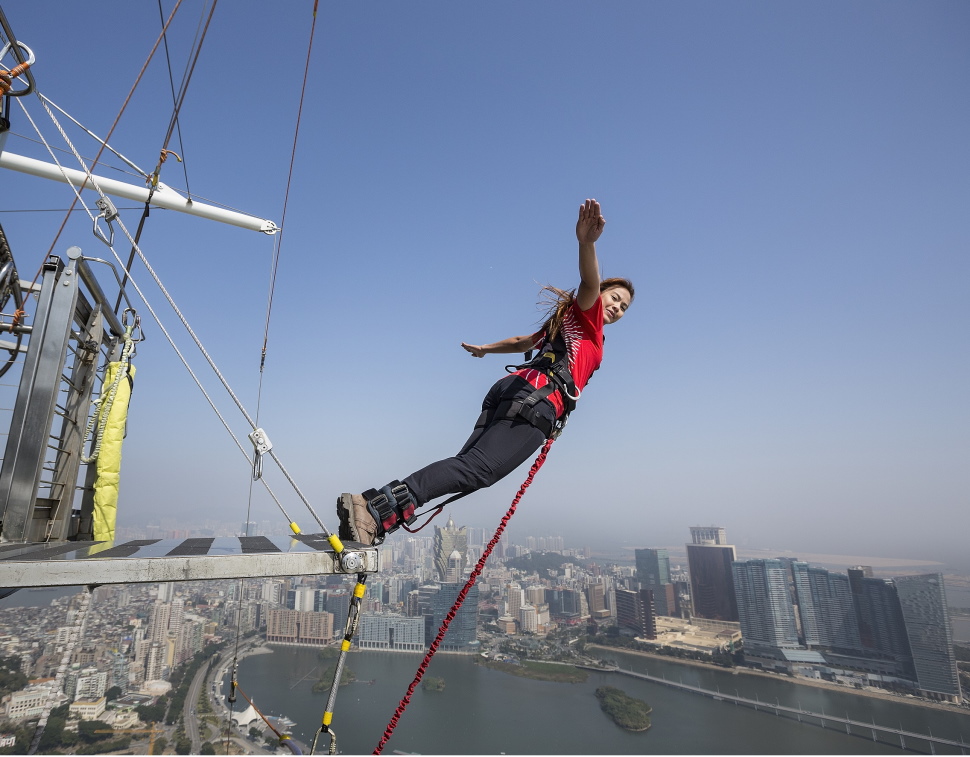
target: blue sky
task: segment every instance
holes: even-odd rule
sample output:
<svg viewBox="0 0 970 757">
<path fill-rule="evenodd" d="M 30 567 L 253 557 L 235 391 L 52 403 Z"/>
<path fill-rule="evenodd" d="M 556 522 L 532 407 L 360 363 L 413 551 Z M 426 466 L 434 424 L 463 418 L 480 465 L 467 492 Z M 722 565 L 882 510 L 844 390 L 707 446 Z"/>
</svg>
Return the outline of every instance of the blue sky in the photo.
<svg viewBox="0 0 970 757">
<path fill-rule="evenodd" d="M 511 526 L 512 533 L 561 533 L 570 543 L 638 547 L 684 543 L 689 525 L 718 523 L 740 547 L 961 561 L 968 522 L 970 203 L 970 6 L 960 2 L 497 2 L 320 3 L 260 393 L 258 373 L 274 239 L 162 210 L 152 213 L 141 246 L 225 375 L 331 529 L 334 496 L 382 484 L 457 450 L 477 416 L 481 396 L 502 373 L 503 357 L 473 360 L 458 347 L 530 332 L 542 317 L 535 305 L 539 285 L 576 286 L 575 213 L 585 197 L 599 198 L 609 224 L 598 247 L 604 274 L 629 276 L 637 285 L 637 300 L 624 320 L 607 331 L 606 359 Z M 280 222 L 311 21 L 311 0 L 268 4 L 240 0 L 219 4 L 181 113 L 181 145 L 191 192 Z M 249 468 L 153 324 L 146 323 L 125 453 L 121 521 L 245 519 Z M 95 132 L 106 134 L 160 30 L 157 3 L 4 2 L 18 36 L 35 51 L 38 88 Z M 154 167 L 173 105 L 162 53 L 151 64 L 111 142 L 144 168 Z M 52 243 L 62 213 L 0 214 L 23 276 L 29 279 Z M 3 209 L 67 208 L 69 188 L 6 171 L 0 177 Z M 494 528 L 526 472 L 525 468 L 452 510 L 456 522 Z M 168 38 L 177 85 L 203 10 L 199 0 L 185 0 Z M 108 256 L 77 213 L 56 245 Z M 15 106 L 8 151 L 41 157 L 29 124 Z M 173 334 L 178 325 L 140 266 L 133 273 Z M 271 484 L 307 531 L 313 523 L 275 475 Z M 208 376 L 220 408 L 244 440 L 246 424 Z M 276 507 L 257 490 L 252 518 L 275 518 Z M 169 161 L 161 179 L 176 188 L 186 183 L 179 166 Z M 32 99 L 25 103 L 36 120 L 45 114 Z M 122 216 L 134 230 L 139 210 Z"/>
</svg>

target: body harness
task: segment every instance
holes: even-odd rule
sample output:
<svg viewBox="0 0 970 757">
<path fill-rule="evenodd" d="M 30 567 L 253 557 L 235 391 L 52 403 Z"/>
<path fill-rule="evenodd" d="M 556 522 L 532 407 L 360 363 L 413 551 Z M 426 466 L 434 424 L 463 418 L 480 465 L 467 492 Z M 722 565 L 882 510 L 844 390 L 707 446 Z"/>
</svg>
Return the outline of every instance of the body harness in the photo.
<svg viewBox="0 0 970 757">
<path fill-rule="evenodd" d="M 554 339 L 545 341 L 536 357 L 528 359 L 530 353 L 526 353 L 527 359 L 523 364 L 506 366 L 506 371 L 512 373 L 524 369 L 536 370 L 546 376 L 548 380 L 545 386 L 534 390 L 526 399 L 505 401 L 499 404 L 496 413 L 498 417 L 514 418 L 520 417 L 543 432 L 547 439 L 558 437 L 565 425 L 569 414 L 574 410 L 581 393 L 576 387 L 570 370 L 568 348 L 564 337 L 560 332 Z M 562 416 L 552 422 L 541 416 L 536 409 L 538 403 L 549 398 L 555 391 L 559 392 L 564 409 Z M 485 425 L 488 412 L 482 412 L 476 427 Z"/>
</svg>

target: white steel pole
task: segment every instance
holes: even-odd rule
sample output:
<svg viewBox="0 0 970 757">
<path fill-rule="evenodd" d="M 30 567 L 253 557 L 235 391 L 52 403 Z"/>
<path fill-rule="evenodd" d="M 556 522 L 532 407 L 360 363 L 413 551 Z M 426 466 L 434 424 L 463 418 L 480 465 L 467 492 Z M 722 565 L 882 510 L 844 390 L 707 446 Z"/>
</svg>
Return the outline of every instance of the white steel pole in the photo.
<svg viewBox="0 0 970 757">
<path fill-rule="evenodd" d="M 274 222 L 207 204 L 189 200 L 160 182 L 151 199 L 151 205 L 177 211 L 268 234 L 275 234 L 280 229 Z M 86 180 L 86 174 L 79 170 L 66 168 L 34 159 L 4 151 L 0 155 L 0 168 L 6 168 L 39 177 L 79 186 Z M 140 202 L 148 201 L 149 193 L 148 187 L 142 187 L 95 175 L 94 180 L 104 193 Z M 85 188 L 94 190 L 90 181 Z"/>
</svg>

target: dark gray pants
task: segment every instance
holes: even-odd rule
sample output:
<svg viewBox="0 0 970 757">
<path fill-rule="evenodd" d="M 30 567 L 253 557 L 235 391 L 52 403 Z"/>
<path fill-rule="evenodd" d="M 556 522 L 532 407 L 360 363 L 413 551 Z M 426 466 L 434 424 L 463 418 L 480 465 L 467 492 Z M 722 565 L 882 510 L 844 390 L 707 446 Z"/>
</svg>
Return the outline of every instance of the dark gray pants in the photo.
<svg viewBox="0 0 970 757">
<path fill-rule="evenodd" d="M 434 499 L 449 494 L 470 493 L 492 485 L 503 478 L 536 453 L 546 439 L 544 433 L 521 418 L 496 417 L 499 405 L 510 401 L 523 399 L 533 392 L 533 387 L 519 376 L 509 375 L 494 384 L 484 399 L 482 407 L 483 412 L 473 432 L 458 454 L 431 464 L 412 474 L 403 480 L 414 496 L 419 507 Z M 539 414 L 551 421 L 555 421 L 555 409 L 549 401 L 543 399 L 536 407 Z"/>
</svg>

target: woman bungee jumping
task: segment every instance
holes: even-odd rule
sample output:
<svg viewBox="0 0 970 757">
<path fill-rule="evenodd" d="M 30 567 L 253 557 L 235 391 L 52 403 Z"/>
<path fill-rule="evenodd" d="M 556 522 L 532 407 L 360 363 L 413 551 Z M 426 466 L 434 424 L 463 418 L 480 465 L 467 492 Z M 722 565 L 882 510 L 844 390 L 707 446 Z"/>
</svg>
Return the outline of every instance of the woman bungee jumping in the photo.
<svg viewBox="0 0 970 757">
<path fill-rule="evenodd" d="M 575 232 L 579 243 L 579 290 L 567 291 L 547 286 L 542 290 L 553 299 L 546 321 L 538 332 L 484 345 L 461 344 L 472 357 L 538 351 L 538 357 L 518 366 L 508 366 L 516 370 L 496 382 L 487 394 L 473 432 L 457 455 L 432 463 L 405 478 L 359 494 L 342 494 L 337 501 L 340 538 L 367 545 L 380 544 L 386 535 L 414 521 L 416 509 L 437 498 L 450 494 L 456 495 L 439 506 L 498 482 L 534 454 L 546 439 L 558 433 L 603 356 L 603 327 L 621 319 L 634 298 L 634 287 L 627 278 L 601 279 L 595 245 L 606 225 L 598 201 L 588 198 L 580 208 Z"/>
</svg>

